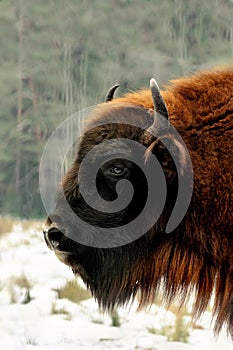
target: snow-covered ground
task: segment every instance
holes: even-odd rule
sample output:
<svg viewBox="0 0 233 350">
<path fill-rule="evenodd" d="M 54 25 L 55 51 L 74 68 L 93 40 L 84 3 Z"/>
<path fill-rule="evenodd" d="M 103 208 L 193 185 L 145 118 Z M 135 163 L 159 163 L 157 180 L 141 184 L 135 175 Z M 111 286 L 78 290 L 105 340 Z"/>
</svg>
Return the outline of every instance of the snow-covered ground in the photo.
<svg viewBox="0 0 233 350">
<path fill-rule="evenodd" d="M 14 232 L 0 236 L 0 350 L 62 350 L 118 349 L 129 350 L 133 349 L 150 350 L 228 350 L 233 349 L 233 343 L 224 331 L 215 339 L 210 325 L 211 315 L 206 312 L 198 324 L 200 329 L 189 329 L 190 335 L 187 343 L 167 341 L 167 336 L 159 335 L 157 331 L 167 326 L 174 326 L 176 316 L 172 313 L 153 305 L 150 310 L 137 313 L 134 303 L 130 309 L 119 309 L 121 327 L 113 327 L 110 315 L 104 314 L 99 311 L 97 305 L 93 299 L 88 299 L 77 304 L 65 299 L 59 299 L 55 290 L 63 285 L 69 280 L 73 280 L 73 274 L 67 267 L 59 262 L 45 244 L 41 232 L 34 227 L 23 233 L 20 226 L 16 226 Z M 25 275 L 25 280 L 30 282 L 30 290 L 31 302 L 24 303 L 27 298 L 25 288 L 19 282 Z M 52 312 L 53 305 L 62 312 Z M 188 316 L 186 321 L 190 321 Z"/>
</svg>

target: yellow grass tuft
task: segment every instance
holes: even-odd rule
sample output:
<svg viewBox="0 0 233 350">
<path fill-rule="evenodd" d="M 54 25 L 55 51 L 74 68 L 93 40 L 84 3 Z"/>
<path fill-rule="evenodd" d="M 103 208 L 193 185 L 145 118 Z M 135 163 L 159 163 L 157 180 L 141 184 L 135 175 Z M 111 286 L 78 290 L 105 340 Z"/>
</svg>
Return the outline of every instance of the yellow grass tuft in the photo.
<svg viewBox="0 0 233 350">
<path fill-rule="evenodd" d="M 91 298 L 91 295 L 89 291 L 81 287 L 75 279 L 73 280 L 71 280 L 67 281 L 65 285 L 56 290 L 60 299 L 67 299 L 77 304 L 84 300 Z"/>
</svg>

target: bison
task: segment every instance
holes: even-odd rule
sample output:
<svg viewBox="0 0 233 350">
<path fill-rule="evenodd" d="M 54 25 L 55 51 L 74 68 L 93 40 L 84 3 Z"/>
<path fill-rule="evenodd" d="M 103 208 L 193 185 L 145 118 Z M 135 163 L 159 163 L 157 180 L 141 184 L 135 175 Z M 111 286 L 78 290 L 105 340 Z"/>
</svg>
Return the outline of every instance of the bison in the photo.
<svg viewBox="0 0 233 350">
<path fill-rule="evenodd" d="M 199 317 L 205 310 L 212 296 L 214 297 L 213 317 L 215 321 L 214 333 L 219 334 L 224 324 L 233 338 L 233 154 L 232 149 L 233 127 L 233 68 L 226 68 L 198 72 L 190 76 L 171 81 L 164 91 L 160 91 L 155 81 L 151 80 L 151 88 L 129 93 L 114 99 L 115 86 L 110 90 L 105 102 L 98 105 L 91 112 L 88 127 L 79 141 L 77 155 L 72 166 L 63 179 L 58 193 L 56 208 L 47 218 L 44 233 L 46 243 L 61 261 L 71 267 L 74 273 L 81 277 L 103 309 L 110 309 L 128 302 L 139 296 L 139 308 L 152 303 L 156 294 L 161 289 L 164 303 L 168 306 L 177 296 L 182 306 L 192 294 L 195 298 L 193 312 L 195 318 Z M 155 156 L 163 171 L 166 187 L 166 199 L 161 213 L 156 221 L 140 236 L 112 246 L 95 246 L 91 244 L 93 238 L 103 240 L 102 229 L 111 231 L 112 227 L 117 228 L 116 234 L 133 237 L 134 233 L 127 230 L 129 223 L 139 216 L 148 198 L 148 185 L 142 169 L 126 156 L 132 152 L 129 144 L 123 140 L 130 140 L 143 145 L 145 151 L 137 155 L 145 166 L 151 162 L 151 157 Z M 91 167 L 96 161 L 98 166 L 96 178 L 96 187 L 101 198 L 110 205 L 123 192 L 116 189 L 118 181 L 127 180 L 132 184 L 134 191 L 131 201 L 126 208 L 114 212 L 96 209 L 94 205 L 96 201 L 93 196 L 93 208 L 87 203 L 80 190 L 81 186 L 88 190 L 88 179 L 91 174 Z M 174 208 L 179 189 L 179 178 L 183 176 L 184 184 L 191 186 L 188 180 L 192 177 L 188 155 L 192 160 L 193 188 L 191 200 L 182 219 L 170 232 L 166 232 L 166 226 Z M 157 210 L 161 198 L 155 194 L 153 204 L 143 222 L 150 222 L 153 211 Z M 83 221 L 87 222 L 89 226 L 75 225 L 64 203 L 64 198 L 73 213 Z M 84 176 L 79 176 L 79 171 L 86 156 L 91 150 L 95 150 L 82 171 Z M 185 144 L 176 139 L 173 129 L 177 130 Z M 107 142 L 102 150 L 97 148 L 103 141 Z M 166 146 L 166 139 L 170 143 L 170 150 Z M 135 120 L 140 121 L 140 126 L 134 124 Z M 173 127 L 166 127 L 166 121 Z M 90 244 L 82 244 L 89 240 Z M 111 156 L 105 159 L 106 154 Z"/>
</svg>

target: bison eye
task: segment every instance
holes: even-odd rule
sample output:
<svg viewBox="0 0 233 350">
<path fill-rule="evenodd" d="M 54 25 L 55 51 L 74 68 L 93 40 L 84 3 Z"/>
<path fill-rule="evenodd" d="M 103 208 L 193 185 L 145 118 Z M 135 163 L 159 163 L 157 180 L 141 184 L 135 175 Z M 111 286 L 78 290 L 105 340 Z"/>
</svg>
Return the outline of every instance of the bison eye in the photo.
<svg viewBox="0 0 233 350">
<path fill-rule="evenodd" d="M 110 168 L 109 171 L 111 175 L 120 176 L 124 174 L 125 170 L 125 168 L 123 167 L 118 166 L 114 166 Z"/>
</svg>

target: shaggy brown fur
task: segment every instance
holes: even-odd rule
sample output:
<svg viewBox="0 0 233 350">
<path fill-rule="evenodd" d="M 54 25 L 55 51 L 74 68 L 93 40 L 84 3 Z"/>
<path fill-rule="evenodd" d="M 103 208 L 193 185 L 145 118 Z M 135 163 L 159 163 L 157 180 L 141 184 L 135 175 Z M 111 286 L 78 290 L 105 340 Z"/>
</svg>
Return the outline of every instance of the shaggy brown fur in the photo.
<svg viewBox="0 0 233 350">
<path fill-rule="evenodd" d="M 207 306 L 212 292 L 215 291 L 215 297 L 214 312 L 217 316 L 215 331 L 219 331 L 224 321 L 228 322 L 230 332 L 233 333 L 233 149 L 233 70 L 215 72 L 204 72 L 188 77 L 173 81 L 166 91 L 162 92 L 169 114 L 170 120 L 182 136 L 189 151 L 192 160 L 194 173 L 194 194 L 189 213 L 191 213 L 192 221 L 188 222 L 183 234 L 189 248 L 182 248 L 170 242 L 161 249 L 154 255 L 158 271 L 154 271 L 150 285 L 156 285 L 159 278 L 165 271 L 167 300 L 172 300 L 175 295 L 182 291 L 182 299 L 188 293 L 187 286 L 196 287 L 196 302 L 193 314 L 200 315 Z M 150 90 L 144 90 L 114 100 L 114 102 L 128 102 L 148 108 L 153 108 Z M 208 266 L 208 259 L 212 259 L 212 267 Z M 195 248 L 202 253 L 196 254 Z"/>
<path fill-rule="evenodd" d="M 188 210 L 181 224 L 170 234 L 161 233 L 156 225 L 149 234 L 150 239 L 146 236 L 124 247 L 105 249 L 85 248 L 70 240 L 60 254 L 57 249 L 56 253 L 61 260 L 72 267 L 75 273 L 79 273 L 102 305 L 109 308 L 127 301 L 139 291 L 141 307 L 151 302 L 159 288 L 163 285 L 163 299 L 169 305 L 178 295 L 181 305 L 186 302 L 191 293 L 195 293 L 194 317 L 200 316 L 206 308 L 212 295 L 214 295 L 215 332 L 219 333 L 224 323 L 233 337 L 233 151 L 233 69 L 215 71 L 203 72 L 187 77 L 172 81 L 162 93 L 169 113 L 170 120 L 183 138 L 192 159 L 194 178 L 193 196 Z M 138 140 L 141 136 L 133 127 L 126 129 L 107 125 L 84 135 L 76 162 L 63 181 L 63 188 L 67 198 L 72 207 L 74 198 L 78 199 L 77 186 L 77 174 L 80 162 L 87 152 L 104 138 L 127 137 Z M 135 107 L 142 119 L 144 111 L 154 109 L 150 90 L 141 90 L 113 100 L 100 106 L 96 112 L 97 118 L 108 119 L 108 112 L 119 120 L 128 111 L 134 117 Z M 55 219 L 51 216 L 49 224 Z M 69 253 L 65 254 L 66 249 Z"/>
</svg>

